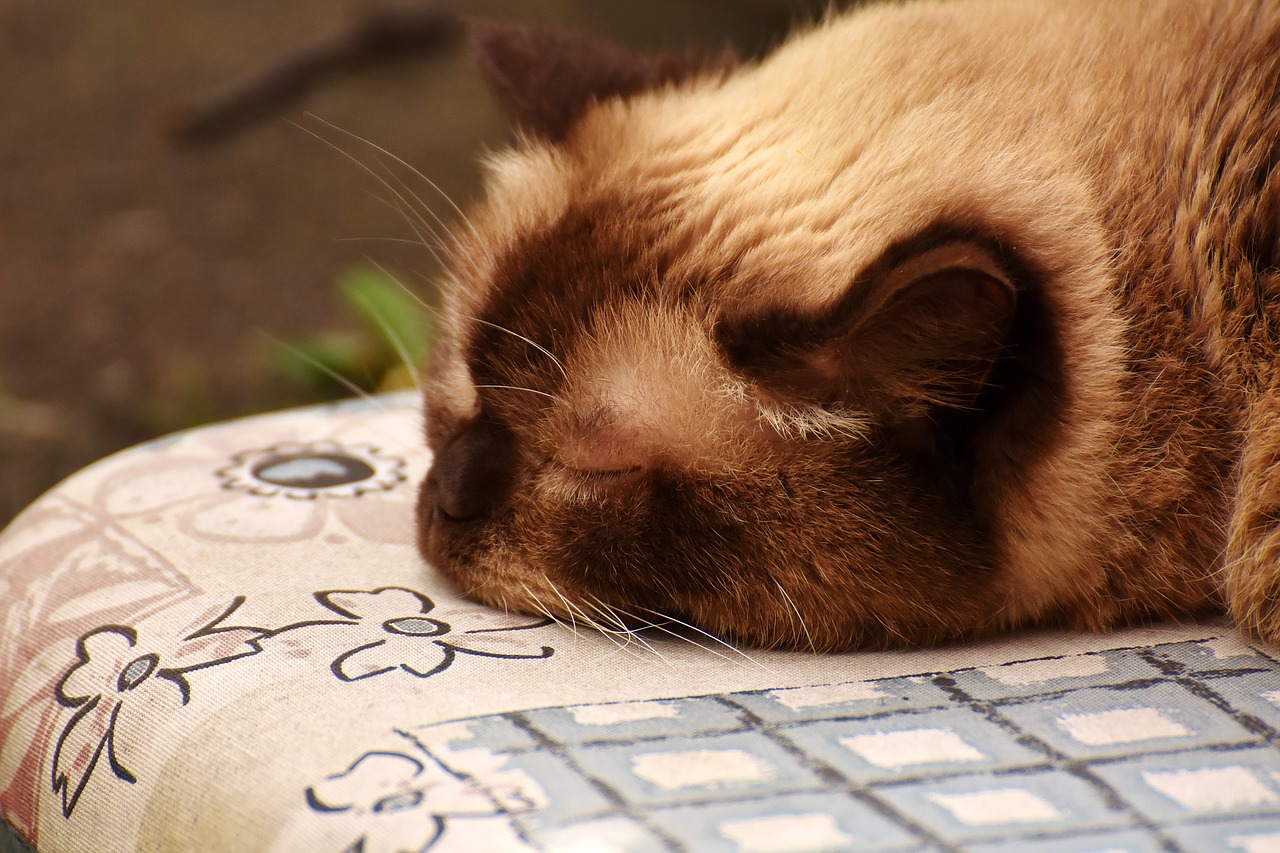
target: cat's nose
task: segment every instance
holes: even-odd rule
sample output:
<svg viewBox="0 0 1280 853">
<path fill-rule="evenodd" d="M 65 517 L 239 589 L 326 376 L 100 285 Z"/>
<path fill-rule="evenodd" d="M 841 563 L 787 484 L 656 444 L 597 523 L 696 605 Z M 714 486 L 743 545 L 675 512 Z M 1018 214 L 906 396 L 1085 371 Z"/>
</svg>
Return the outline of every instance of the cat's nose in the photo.
<svg viewBox="0 0 1280 853">
<path fill-rule="evenodd" d="M 517 455 L 516 440 L 509 427 L 496 417 L 483 413 L 437 453 L 427 479 L 427 488 L 441 514 L 454 521 L 474 521 L 485 517 L 502 502 L 511 487 Z"/>
</svg>

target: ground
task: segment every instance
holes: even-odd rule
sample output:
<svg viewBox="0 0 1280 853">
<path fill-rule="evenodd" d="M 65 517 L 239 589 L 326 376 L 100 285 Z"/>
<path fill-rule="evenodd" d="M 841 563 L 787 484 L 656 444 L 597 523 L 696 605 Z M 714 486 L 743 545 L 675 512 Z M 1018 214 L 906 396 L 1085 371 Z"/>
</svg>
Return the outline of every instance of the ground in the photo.
<svg viewBox="0 0 1280 853">
<path fill-rule="evenodd" d="M 0 526 L 56 481 L 103 455 L 148 438 L 199 423 L 302 403 L 330 394 L 285 375 L 272 352 L 328 331 L 358 329 L 358 322 L 334 286 L 345 270 L 376 261 L 424 294 L 438 271 L 427 250 L 395 241 L 414 237 L 385 188 L 352 161 L 376 161 L 367 139 L 418 168 L 461 205 L 476 194 L 476 154 L 507 142 L 508 132 L 461 48 L 400 60 L 355 74 L 335 75 L 304 98 L 222 144 L 191 149 L 172 146 L 163 132 L 175 107 L 212 100 L 309 47 L 339 36 L 380 7 L 369 0 L 190 0 L 179 3 L 120 0 L 106 8 L 97 0 L 0 0 L 0 258 Z M 811 17 L 823 4 L 801 0 L 653 0 L 640 4 L 562 0 L 480 0 L 455 6 L 469 13 L 586 28 L 642 48 L 694 44 L 757 53 L 797 18 Z M 453 208 L 421 182 L 415 189 L 447 220 Z"/>
</svg>

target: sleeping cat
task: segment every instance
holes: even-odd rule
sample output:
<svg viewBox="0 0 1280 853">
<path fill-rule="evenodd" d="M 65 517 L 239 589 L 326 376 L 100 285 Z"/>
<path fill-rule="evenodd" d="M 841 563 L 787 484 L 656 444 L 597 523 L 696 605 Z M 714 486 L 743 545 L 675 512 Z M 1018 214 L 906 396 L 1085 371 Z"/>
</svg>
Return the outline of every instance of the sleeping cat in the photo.
<svg viewBox="0 0 1280 853">
<path fill-rule="evenodd" d="M 419 502 L 420 545 L 428 561 L 470 595 L 500 607 L 631 627 L 672 617 L 739 644 L 824 650 L 929 644 L 1044 623 L 1090 629 L 1227 608 L 1246 632 L 1280 641 L 1280 3 L 1275 0 L 967 0 L 866 6 L 801 33 L 758 64 L 694 55 L 643 57 L 602 43 L 539 29 L 476 24 L 472 36 L 485 73 L 522 132 L 518 146 L 489 159 L 486 199 L 452 232 L 443 328 L 425 380 L 427 440 L 436 457 Z"/>
</svg>

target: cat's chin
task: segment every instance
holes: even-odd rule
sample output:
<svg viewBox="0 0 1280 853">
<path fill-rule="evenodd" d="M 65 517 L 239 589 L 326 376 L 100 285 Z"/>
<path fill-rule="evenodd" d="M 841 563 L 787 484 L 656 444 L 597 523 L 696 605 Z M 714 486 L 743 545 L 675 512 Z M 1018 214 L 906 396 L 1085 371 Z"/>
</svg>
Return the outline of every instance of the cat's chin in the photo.
<svg viewBox="0 0 1280 853">
<path fill-rule="evenodd" d="M 553 581 L 548 574 L 518 563 L 482 560 L 472 563 L 444 560 L 433 564 L 437 571 L 451 582 L 464 597 L 509 613 L 519 613 L 550 618 L 574 628 L 593 628 L 608 633 L 629 632 L 678 624 L 689 628 L 687 621 L 657 610 L 638 608 L 602 598 L 588 591 L 572 588 L 562 581 Z"/>
</svg>

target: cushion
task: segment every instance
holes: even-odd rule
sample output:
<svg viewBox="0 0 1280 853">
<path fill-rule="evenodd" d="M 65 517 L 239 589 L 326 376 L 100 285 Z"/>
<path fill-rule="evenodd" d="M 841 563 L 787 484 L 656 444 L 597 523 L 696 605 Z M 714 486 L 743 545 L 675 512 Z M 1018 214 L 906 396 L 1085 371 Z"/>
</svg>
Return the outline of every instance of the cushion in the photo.
<svg viewBox="0 0 1280 853">
<path fill-rule="evenodd" d="M 422 562 L 414 546 L 413 501 L 428 462 L 414 395 L 392 395 L 203 427 L 137 447 L 95 464 L 40 498 L 0 538 L 0 850 L 95 851 L 707 850 L 1280 850 L 1280 670 L 1275 651 L 1244 641 L 1223 624 L 1165 625 L 1100 635 L 1036 633 L 989 643 L 904 652 L 827 655 L 742 651 L 696 633 L 613 634 L 490 609 L 466 600 Z"/>
</svg>

